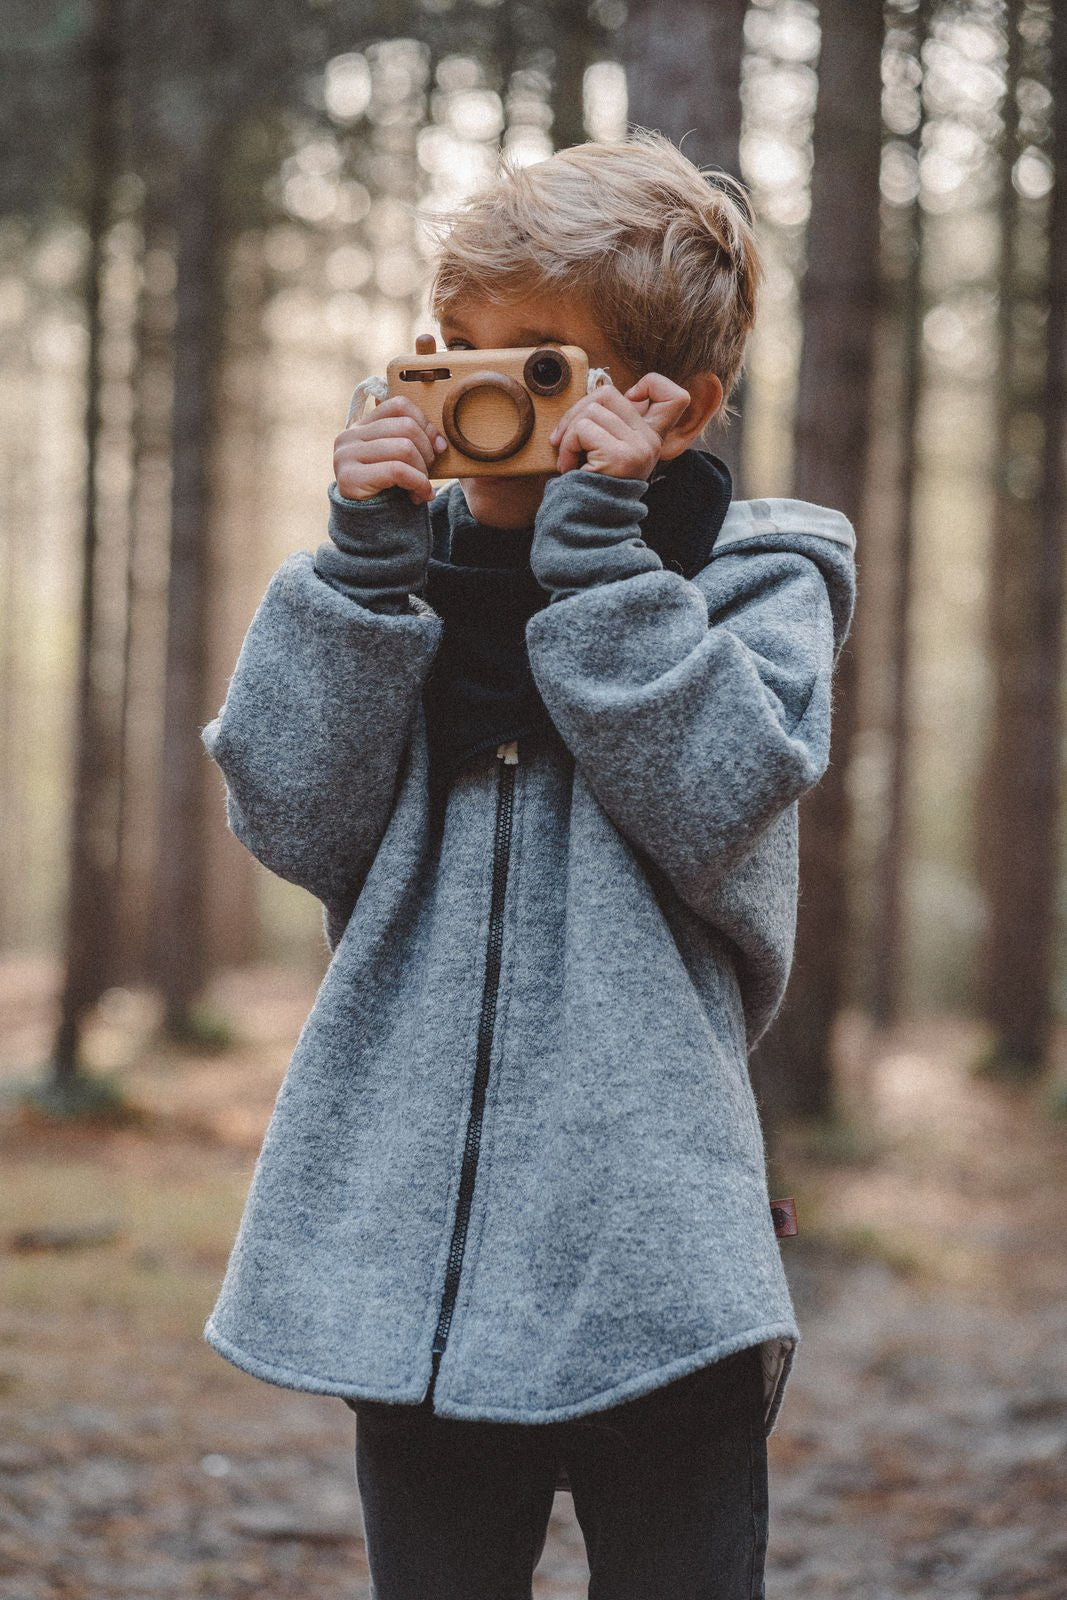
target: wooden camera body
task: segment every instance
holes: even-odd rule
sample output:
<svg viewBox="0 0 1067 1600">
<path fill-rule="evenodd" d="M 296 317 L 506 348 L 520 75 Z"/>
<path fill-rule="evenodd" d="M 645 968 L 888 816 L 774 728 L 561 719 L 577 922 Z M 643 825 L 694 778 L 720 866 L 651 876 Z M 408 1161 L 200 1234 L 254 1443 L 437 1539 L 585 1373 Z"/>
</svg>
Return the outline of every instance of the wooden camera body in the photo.
<svg viewBox="0 0 1067 1600">
<path fill-rule="evenodd" d="M 411 398 L 424 412 L 431 425 L 449 441 L 447 449 L 435 458 L 428 472 L 432 480 L 485 475 L 506 476 L 533 473 L 551 473 L 557 471 L 557 449 L 547 438 L 564 413 L 588 391 L 588 361 L 585 351 L 573 346 L 437 351 L 433 335 L 419 335 L 416 355 L 395 358 L 387 367 L 388 394 Z"/>
</svg>

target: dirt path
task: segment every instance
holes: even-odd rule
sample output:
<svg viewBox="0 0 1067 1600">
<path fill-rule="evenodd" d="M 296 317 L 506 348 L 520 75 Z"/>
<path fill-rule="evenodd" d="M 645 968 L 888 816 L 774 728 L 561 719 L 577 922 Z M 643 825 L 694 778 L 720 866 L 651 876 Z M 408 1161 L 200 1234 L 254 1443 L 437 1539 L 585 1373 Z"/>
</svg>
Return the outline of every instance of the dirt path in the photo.
<svg viewBox="0 0 1067 1600">
<path fill-rule="evenodd" d="M 241 1042 L 220 1058 L 148 1048 L 154 1016 L 143 996 L 111 996 L 91 1039 L 95 1066 L 118 1071 L 151 1118 L 141 1129 L 63 1131 L 0 1111 L 0 1594 L 7 1600 L 193 1600 L 366 1598 L 368 1590 L 352 1457 L 355 1420 L 341 1402 L 291 1393 L 243 1376 L 204 1346 L 199 1334 L 221 1277 L 266 1119 L 310 997 L 309 981 L 263 970 L 230 977 L 215 997 L 236 1022 Z M 767 1600 L 895 1600 L 906 1595 L 964 1600 L 1067 1600 L 1067 1121 L 1048 1117 L 1042 1094 L 974 1082 L 967 1069 L 980 1034 L 955 1018 L 922 1022 L 877 1042 L 858 1019 L 845 1019 L 840 1038 L 849 1104 L 864 1147 L 832 1159 L 795 1131 L 778 1154 L 771 1191 L 797 1196 L 801 1233 L 781 1244 L 805 1337 L 771 1453 L 771 1524 Z M 0 969 L 0 1081 L 12 1082 L 44 1057 L 50 1022 L 48 969 L 27 963 Z M 559 1494 L 534 1591 L 539 1600 L 585 1597 L 587 1566 L 569 1495 Z M 112 1239 L 79 1249 L 13 1249 L 16 1234 L 45 1226 L 106 1224 Z"/>
</svg>

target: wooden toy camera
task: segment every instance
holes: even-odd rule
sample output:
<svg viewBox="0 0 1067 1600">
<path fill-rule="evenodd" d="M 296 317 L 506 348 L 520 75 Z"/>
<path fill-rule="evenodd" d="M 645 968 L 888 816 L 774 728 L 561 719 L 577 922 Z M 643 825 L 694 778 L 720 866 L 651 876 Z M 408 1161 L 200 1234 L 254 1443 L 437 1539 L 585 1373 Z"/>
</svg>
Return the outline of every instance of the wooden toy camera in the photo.
<svg viewBox="0 0 1067 1600">
<path fill-rule="evenodd" d="M 416 337 L 416 355 L 396 358 L 387 367 L 388 394 L 409 396 L 450 443 L 433 461 L 428 475 L 434 479 L 488 475 L 514 475 L 557 471 L 557 450 L 547 439 L 559 418 L 588 390 L 588 360 L 585 352 L 576 346 L 438 351 L 432 333 Z"/>
</svg>

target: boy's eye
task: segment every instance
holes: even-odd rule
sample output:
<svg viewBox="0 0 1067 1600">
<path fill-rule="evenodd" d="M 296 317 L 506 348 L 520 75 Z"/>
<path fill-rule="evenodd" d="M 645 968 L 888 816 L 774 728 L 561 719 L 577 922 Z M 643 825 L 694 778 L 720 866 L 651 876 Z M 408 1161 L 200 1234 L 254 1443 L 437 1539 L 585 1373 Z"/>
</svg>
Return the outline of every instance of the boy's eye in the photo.
<svg viewBox="0 0 1067 1600">
<path fill-rule="evenodd" d="M 451 350 L 458 350 L 463 349 L 472 350 L 476 348 L 470 341 L 457 337 L 446 340 L 445 348 Z M 550 337 L 533 341 L 535 347 L 546 346 L 562 347 L 563 340 Z"/>
</svg>

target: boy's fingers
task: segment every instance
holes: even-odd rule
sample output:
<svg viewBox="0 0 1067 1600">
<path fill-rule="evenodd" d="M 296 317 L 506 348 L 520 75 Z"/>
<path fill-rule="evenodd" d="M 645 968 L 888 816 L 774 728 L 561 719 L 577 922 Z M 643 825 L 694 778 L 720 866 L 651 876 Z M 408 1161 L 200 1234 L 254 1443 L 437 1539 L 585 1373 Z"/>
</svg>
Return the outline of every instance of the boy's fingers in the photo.
<svg viewBox="0 0 1067 1600">
<path fill-rule="evenodd" d="M 424 472 L 401 461 L 390 462 L 389 478 L 393 485 L 408 490 L 413 503 L 421 503 L 433 498 L 434 493 L 431 483 Z"/>
<path fill-rule="evenodd" d="M 584 442 L 584 426 L 588 415 L 587 411 L 583 411 L 574 416 L 570 424 L 565 428 L 558 441 L 557 458 L 557 468 L 560 473 L 570 470 L 579 460 L 585 449 Z"/>
<path fill-rule="evenodd" d="M 688 406 L 691 397 L 688 391 L 663 375 L 656 373 L 647 373 L 626 392 L 626 398 L 635 403 L 648 402 L 643 418 L 662 437 Z"/>
<path fill-rule="evenodd" d="M 421 451 L 428 466 L 439 452 L 430 434 L 410 417 L 403 416 L 379 421 L 373 420 L 359 425 L 358 441 L 409 438 Z"/>
<path fill-rule="evenodd" d="M 584 452 L 579 440 L 568 434 L 559 447 L 557 459 L 557 471 L 561 474 L 568 472 L 578 465 Z"/>
<path fill-rule="evenodd" d="M 561 473 L 569 470 L 580 461 L 580 457 L 596 445 L 613 447 L 613 453 L 617 454 L 619 444 L 632 447 L 634 439 L 633 430 L 623 421 L 605 408 L 594 408 L 580 415 L 566 432 L 560 442 L 558 453 L 558 469 Z"/>
<path fill-rule="evenodd" d="M 590 397 L 585 396 L 570 407 L 559 419 L 553 428 L 549 436 L 549 443 L 555 443 L 562 438 L 564 432 L 573 422 L 575 418 L 585 407 Z"/>
<path fill-rule="evenodd" d="M 604 406 L 593 406 L 578 417 L 561 442 L 561 448 L 569 439 L 579 438 L 583 440 L 588 434 L 590 425 L 598 428 L 622 444 L 628 444 L 632 441 L 634 432 L 632 423 L 620 417 Z"/>
<path fill-rule="evenodd" d="M 403 396 L 391 396 L 376 406 L 364 421 L 371 421 L 388 416 L 409 416 L 427 429 L 429 425 L 426 415 L 416 403 Z"/>
<path fill-rule="evenodd" d="M 628 402 L 613 383 L 608 382 L 600 385 L 580 396 L 559 419 L 552 431 L 557 432 L 577 415 L 594 405 L 603 404 L 614 410 L 621 416 L 626 416 L 629 409 Z"/>
<path fill-rule="evenodd" d="M 644 419 L 647 424 L 654 429 L 662 441 L 672 426 L 684 412 L 689 403 L 688 397 L 678 401 L 665 401 L 652 404 L 645 414 Z"/>
<path fill-rule="evenodd" d="M 358 500 L 370 498 L 393 486 L 406 490 L 414 504 L 425 503 L 434 497 L 433 487 L 424 471 L 403 461 L 392 459 L 384 463 L 358 463 L 362 470 L 351 478 L 342 468 L 337 480 L 339 492 L 348 499 Z"/>
<path fill-rule="evenodd" d="M 388 436 L 379 438 L 365 438 L 359 441 L 355 461 L 367 464 L 388 461 L 406 462 L 422 472 L 428 464 L 425 458 L 425 452 L 415 440 L 394 433 Z"/>
<path fill-rule="evenodd" d="M 586 425 L 592 423 L 621 444 L 629 447 L 635 444 L 635 433 L 647 441 L 648 435 L 643 428 L 645 417 L 635 419 L 632 406 L 621 412 L 609 405 L 591 398 L 591 403 L 575 417 L 569 427 L 565 429 L 558 446 L 560 471 L 569 470 L 562 462 L 577 459 L 578 454 L 587 447 L 584 442 Z M 646 454 L 647 446 L 643 442 L 634 456 Z"/>
<path fill-rule="evenodd" d="M 407 417 L 414 421 L 425 432 L 438 453 L 447 445 L 438 446 L 439 431 L 429 420 L 423 410 L 414 402 L 403 396 L 392 396 L 379 404 L 361 422 L 352 424 L 340 437 L 355 433 L 358 428 L 372 425 L 388 417 Z"/>
<path fill-rule="evenodd" d="M 394 478 L 396 486 L 407 489 L 412 502 L 416 504 L 427 502 L 435 496 L 431 483 L 425 474 L 402 463 L 396 463 Z"/>
<path fill-rule="evenodd" d="M 584 417 L 577 430 L 581 453 L 589 455 L 598 448 L 614 463 L 612 470 L 616 476 L 641 475 L 638 458 L 642 452 L 631 444 L 629 455 L 625 455 L 620 459 L 620 437 L 602 423 L 590 417 Z M 573 460 L 564 468 L 562 458 L 560 464 L 561 470 L 570 470 L 579 464 L 579 455 L 576 450 Z"/>
<path fill-rule="evenodd" d="M 656 403 L 683 397 L 688 402 L 689 392 L 662 374 L 651 372 L 646 374 L 626 391 L 626 398 L 633 400 L 647 398 Z"/>
<path fill-rule="evenodd" d="M 589 414 L 599 407 L 619 418 L 626 425 L 633 426 L 636 420 L 643 418 L 651 403 L 649 400 L 635 401 L 623 395 L 612 385 L 602 385 L 581 398 L 564 415 L 556 425 L 549 437 L 549 443 L 556 443 L 564 431 L 580 415 Z"/>
<path fill-rule="evenodd" d="M 624 422 L 633 425 L 635 410 L 641 417 L 647 409 L 648 402 L 636 402 L 620 393 L 614 386 L 607 385 L 591 391 L 588 397 L 593 407 L 601 406 Z"/>
<path fill-rule="evenodd" d="M 621 440 L 627 440 L 634 430 L 634 420 L 632 412 L 621 414 L 604 404 L 594 404 L 587 414 L 592 420 L 612 433 Z"/>
<path fill-rule="evenodd" d="M 582 396 L 566 411 L 553 428 L 549 436 L 549 443 L 555 443 L 562 439 L 565 432 L 581 416 L 587 413 L 591 406 L 597 403 L 607 386 Z"/>
</svg>

